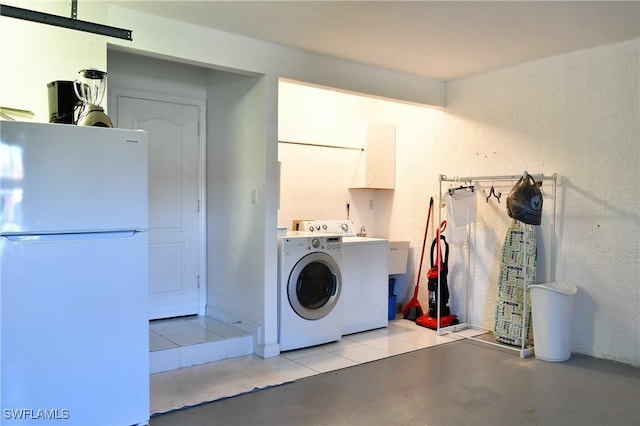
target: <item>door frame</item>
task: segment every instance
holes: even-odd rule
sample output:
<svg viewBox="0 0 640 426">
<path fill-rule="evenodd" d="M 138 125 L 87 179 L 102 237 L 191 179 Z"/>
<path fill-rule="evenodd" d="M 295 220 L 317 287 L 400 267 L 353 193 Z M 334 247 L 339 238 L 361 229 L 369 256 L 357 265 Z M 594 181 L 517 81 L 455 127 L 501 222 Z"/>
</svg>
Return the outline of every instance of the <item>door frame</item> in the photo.
<svg viewBox="0 0 640 426">
<path fill-rule="evenodd" d="M 114 122 L 114 127 L 118 127 L 117 118 L 117 98 L 121 96 L 161 102 L 174 103 L 196 106 L 199 112 L 198 118 L 199 122 L 198 140 L 199 146 L 199 159 L 198 163 L 199 171 L 199 191 L 200 207 L 198 217 L 200 233 L 199 232 L 198 250 L 199 250 L 198 315 L 206 315 L 207 290 L 206 245 L 207 226 L 206 219 L 206 138 L 207 133 L 206 122 L 206 100 L 196 98 L 177 96 L 149 91 L 130 89 L 122 87 L 109 87 L 109 111 L 114 111 L 110 116 Z"/>
</svg>

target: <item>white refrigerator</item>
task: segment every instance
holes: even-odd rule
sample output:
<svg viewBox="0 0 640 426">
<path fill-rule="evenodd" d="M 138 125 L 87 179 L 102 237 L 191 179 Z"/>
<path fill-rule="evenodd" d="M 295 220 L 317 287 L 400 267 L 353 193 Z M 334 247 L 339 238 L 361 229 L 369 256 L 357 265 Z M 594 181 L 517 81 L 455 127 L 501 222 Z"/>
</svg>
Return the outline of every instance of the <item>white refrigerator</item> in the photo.
<svg viewBox="0 0 640 426">
<path fill-rule="evenodd" d="M 120 425 L 147 424 L 149 420 L 148 282 L 147 135 L 142 131 L 50 124 L 0 121 L 0 425 Z"/>
</svg>

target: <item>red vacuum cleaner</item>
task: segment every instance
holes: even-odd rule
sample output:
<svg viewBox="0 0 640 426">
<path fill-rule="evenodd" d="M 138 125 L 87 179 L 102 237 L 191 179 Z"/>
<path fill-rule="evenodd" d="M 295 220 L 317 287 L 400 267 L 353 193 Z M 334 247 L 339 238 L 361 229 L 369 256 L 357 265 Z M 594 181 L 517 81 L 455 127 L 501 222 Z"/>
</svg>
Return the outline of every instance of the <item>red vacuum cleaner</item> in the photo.
<svg viewBox="0 0 640 426">
<path fill-rule="evenodd" d="M 429 312 L 417 318 L 415 322 L 419 325 L 432 329 L 437 329 L 460 323 L 456 315 L 451 314 L 449 305 L 449 291 L 447 279 L 448 271 L 449 244 L 441 233 L 445 231 L 447 225 L 447 221 L 442 221 L 431 246 L 431 267 L 427 273 L 429 297 Z M 442 257 L 441 245 L 444 245 L 444 262 Z M 436 252 L 434 257 L 434 248 Z"/>
</svg>

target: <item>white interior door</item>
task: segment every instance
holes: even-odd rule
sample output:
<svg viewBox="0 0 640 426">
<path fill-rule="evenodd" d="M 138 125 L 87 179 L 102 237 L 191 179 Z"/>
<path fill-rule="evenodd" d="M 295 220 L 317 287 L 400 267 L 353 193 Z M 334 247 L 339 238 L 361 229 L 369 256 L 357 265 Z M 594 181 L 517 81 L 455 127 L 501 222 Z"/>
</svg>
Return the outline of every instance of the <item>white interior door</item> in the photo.
<svg viewBox="0 0 640 426">
<path fill-rule="evenodd" d="M 149 318 L 154 319 L 195 314 L 199 313 L 200 243 L 200 193 L 199 107 L 195 105 L 116 95 L 117 123 L 120 128 L 142 129 L 148 131 L 149 151 Z"/>
</svg>

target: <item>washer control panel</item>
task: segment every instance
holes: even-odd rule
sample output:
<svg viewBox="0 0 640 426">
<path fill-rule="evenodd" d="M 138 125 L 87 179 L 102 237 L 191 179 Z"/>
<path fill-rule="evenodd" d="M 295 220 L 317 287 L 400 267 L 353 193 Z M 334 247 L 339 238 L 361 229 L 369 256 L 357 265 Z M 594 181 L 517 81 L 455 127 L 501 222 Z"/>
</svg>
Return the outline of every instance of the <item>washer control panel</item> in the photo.
<svg viewBox="0 0 640 426">
<path fill-rule="evenodd" d="M 340 236 L 328 236 L 326 237 L 321 237 L 320 240 L 324 240 L 324 243 L 327 251 L 341 250 L 342 241 L 342 237 Z M 319 243 L 322 244 L 322 242 Z"/>
<path fill-rule="evenodd" d="M 341 252 L 342 248 L 342 236 L 338 235 L 316 235 L 312 236 L 291 236 L 283 237 L 281 241 L 283 253 L 286 255 L 293 254 L 297 254 L 309 252 L 321 251 L 329 253 L 334 253 Z"/>
</svg>

